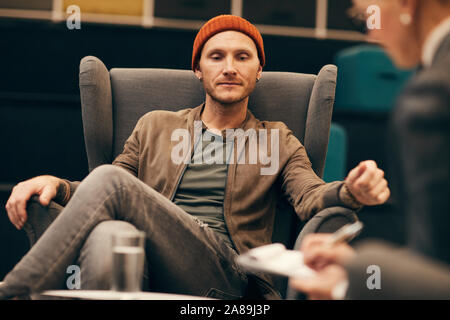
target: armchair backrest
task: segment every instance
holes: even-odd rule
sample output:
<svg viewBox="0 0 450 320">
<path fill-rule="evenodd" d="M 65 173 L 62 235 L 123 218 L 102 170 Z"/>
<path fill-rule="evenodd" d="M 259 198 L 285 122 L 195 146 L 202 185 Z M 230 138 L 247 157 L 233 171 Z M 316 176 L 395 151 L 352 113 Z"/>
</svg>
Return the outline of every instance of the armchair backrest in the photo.
<svg viewBox="0 0 450 320">
<path fill-rule="evenodd" d="M 81 95 L 82 115 L 86 148 L 90 171 L 102 164 L 110 163 L 122 150 L 125 142 L 140 117 L 151 110 L 179 110 L 183 108 L 196 107 L 204 101 L 205 95 L 202 85 L 191 70 L 147 69 L 114 68 L 109 71 L 99 59 L 91 56 L 81 59 L 79 81 Z M 326 65 L 317 75 L 282 72 L 264 72 L 249 100 L 249 108 L 258 120 L 283 121 L 304 145 L 317 175 L 321 177 L 323 173 L 335 93 L 337 68 L 332 65 Z M 295 214 L 286 202 L 280 202 L 274 229 L 274 241 L 282 242 L 289 246 L 293 246 L 298 230 Z"/>
</svg>

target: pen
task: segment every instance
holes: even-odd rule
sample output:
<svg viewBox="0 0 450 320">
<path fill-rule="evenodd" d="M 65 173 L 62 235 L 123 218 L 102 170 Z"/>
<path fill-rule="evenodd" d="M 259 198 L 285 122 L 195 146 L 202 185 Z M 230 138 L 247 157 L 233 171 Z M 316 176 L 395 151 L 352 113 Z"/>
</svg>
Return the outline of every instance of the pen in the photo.
<svg viewBox="0 0 450 320">
<path fill-rule="evenodd" d="M 327 246 L 332 246 L 334 245 L 345 241 L 348 242 L 358 235 L 362 229 L 363 227 L 363 223 L 359 221 L 356 222 L 352 224 L 348 224 L 340 228 L 340 229 L 333 233 L 331 237 L 326 243 Z"/>
</svg>

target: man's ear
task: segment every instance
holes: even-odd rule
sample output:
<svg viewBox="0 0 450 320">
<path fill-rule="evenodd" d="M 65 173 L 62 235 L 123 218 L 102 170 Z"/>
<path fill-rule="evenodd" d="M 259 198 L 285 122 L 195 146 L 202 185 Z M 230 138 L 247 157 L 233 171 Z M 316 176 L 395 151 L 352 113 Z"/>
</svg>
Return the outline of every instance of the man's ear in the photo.
<svg viewBox="0 0 450 320">
<path fill-rule="evenodd" d="M 197 65 L 194 70 L 194 72 L 196 76 L 199 80 L 202 80 L 203 76 L 202 77 L 202 73 L 198 64 Z"/>
<path fill-rule="evenodd" d="M 262 74 L 262 69 L 263 69 L 261 65 L 260 64 L 257 72 L 257 79 L 260 79 Z"/>
</svg>

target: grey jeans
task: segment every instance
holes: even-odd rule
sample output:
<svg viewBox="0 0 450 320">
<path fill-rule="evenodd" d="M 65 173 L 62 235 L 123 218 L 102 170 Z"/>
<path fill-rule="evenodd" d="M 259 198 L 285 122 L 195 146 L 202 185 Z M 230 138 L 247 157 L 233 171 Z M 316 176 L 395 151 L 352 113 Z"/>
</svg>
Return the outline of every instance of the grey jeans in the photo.
<svg viewBox="0 0 450 320">
<path fill-rule="evenodd" d="M 92 251 L 97 252 L 100 239 L 95 239 L 95 234 L 91 234 L 95 227 L 106 221 L 114 221 L 119 228 L 136 228 L 146 233 L 146 256 L 148 267 L 148 288 L 153 291 L 232 299 L 244 297 L 249 280 L 234 262 L 237 253 L 222 241 L 211 229 L 199 222 L 168 199 L 126 171 L 116 166 L 104 165 L 92 171 L 82 182 L 67 205 L 31 249 L 5 278 L 5 283 L 0 289 L 0 299 L 49 289 L 60 288 L 64 282 L 67 267 L 80 260 L 81 267 L 81 278 L 88 277 L 81 283 L 90 283 L 90 289 L 95 289 L 91 286 L 96 280 L 99 287 L 105 286 L 103 279 L 110 269 L 110 261 L 107 254 L 97 258 L 88 252 Z M 96 230 L 100 235 L 106 233 Z M 97 274 L 88 270 L 97 270 Z M 109 246 L 103 242 L 104 247 Z"/>
</svg>

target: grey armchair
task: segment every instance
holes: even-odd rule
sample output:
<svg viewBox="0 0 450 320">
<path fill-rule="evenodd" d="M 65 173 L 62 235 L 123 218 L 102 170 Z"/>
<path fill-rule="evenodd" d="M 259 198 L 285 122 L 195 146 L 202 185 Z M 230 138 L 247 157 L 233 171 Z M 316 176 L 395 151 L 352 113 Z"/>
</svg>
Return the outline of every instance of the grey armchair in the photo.
<svg viewBox="0 0 450 320">
<path fill-rule="evenodd" d="M 138 119 L 148 111 L 159 109 L 176 111 L 181 108 L 194 107 L 203 102 L 205 95 L 201 84 L 191 71 L 187 70 L 113 68 L 109 71 L 97 57 L 87 56 L 81 60 L 79 79 L 85 142 L 90 172 L 99 165 L 111 163 L 122 150 L 125 141 L 131 133 Z M 335 93 L 337 68 L 332 65 L 326 65 L 317 75 L 281 72 L 265 72 L 250 98 L 249 108 L 256 117 L 263 120 L 283 121 L 304 145 L 317 175 L 322 176 L 325 162 Z M 273 242 L 281 242 L 289 248 L 297 247 L 307 234 L 317 232 L 333 232 L 343 225 L 357 220 L 355 213 L 345 208 L 337 207 L 329 208 L 320 212 L 307 223 L 300 223 L 292 207 L 284 200 L 278 204 L 273 236 Z M 32 244 L 39 237 L 51 220 L 43 221 L 47 209 L 35 203 L 30 203 L 34 211 L 31 225 L 40 225 L 35 232 L 29 232 L 33 235 Z M 286 293 L 286 281 L 275 279 L 276 284 L 283 297 Z M 55 211 L 62 210 L 53 205 L 51 210 Z M 92 233 L 96 234 L 98 226 Z"/>
</svg>

